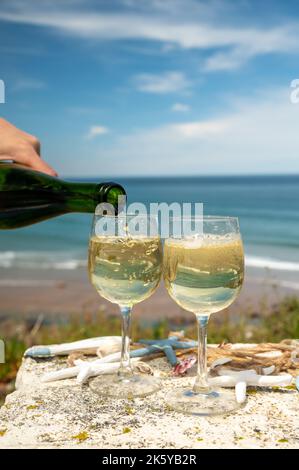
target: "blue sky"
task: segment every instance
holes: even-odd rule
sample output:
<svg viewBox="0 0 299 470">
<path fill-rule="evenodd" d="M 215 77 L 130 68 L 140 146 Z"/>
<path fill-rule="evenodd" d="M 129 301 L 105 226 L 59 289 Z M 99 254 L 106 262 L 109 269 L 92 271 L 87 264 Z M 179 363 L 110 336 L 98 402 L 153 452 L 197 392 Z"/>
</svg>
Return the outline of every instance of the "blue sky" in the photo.
<svg viewBox="0 0 299 470">
<path fill-rule="evenodd" d="M 299 106 L 290 102 L 290 82 L 299 77 L 299 4 L 295 1 L 260 1 L 132 0 L 0 0 L 0 77 L 6 84 L 6 104 L 0 104 L 0 113 L 16 125 L 38 136 L 42 143 L 43 156 L 62 176 L 193 175 L 280 173 L 299 173 L 298 143 Z"/>
</svg>

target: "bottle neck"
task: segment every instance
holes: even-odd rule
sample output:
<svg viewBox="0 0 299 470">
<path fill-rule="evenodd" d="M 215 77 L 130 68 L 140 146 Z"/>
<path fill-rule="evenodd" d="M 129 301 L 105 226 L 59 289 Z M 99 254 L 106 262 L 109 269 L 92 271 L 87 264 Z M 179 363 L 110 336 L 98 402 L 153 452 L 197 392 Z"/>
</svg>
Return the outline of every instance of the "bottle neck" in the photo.
<svg viewBox="0 0 299 470">
<path fill-rule="evenodd" d="M 99 189 L 100 185 L 93 183 L 77 183 L 65 182 L 66 187 L 66 191 L 65 204 L 69 211 L 74 212 L 94 212 L 96 207 L 101 202 L 101 192 Z"/>
<path fill-rule="evenodd" d="M 67 194 L 65 201 L 68 210 L 75 212 L 89 212 L 93 213 L 95 210 L 97 205 L 101 203 L 108 203 L 112 205 L 116 211 L 118 207 L 119 197 L 125 195 L 124 189 L 118 184 L 110 182 L 97 184 L 95 183 L 66 183 Z"/>
</svg>

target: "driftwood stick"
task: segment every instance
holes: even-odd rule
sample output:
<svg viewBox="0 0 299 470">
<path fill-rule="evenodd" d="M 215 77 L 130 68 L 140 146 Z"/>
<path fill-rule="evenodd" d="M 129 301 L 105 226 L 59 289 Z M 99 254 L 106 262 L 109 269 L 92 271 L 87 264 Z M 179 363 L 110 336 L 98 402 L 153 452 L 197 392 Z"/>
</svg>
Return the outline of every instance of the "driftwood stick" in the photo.
<svg viewBox="0 0 299 470">
<path fill-rule="evenodd" d="M 292 359 L 292 354 L 297 350 L 299 355 L 299 343 L 293 340 L 285 340 L 280 343 L 262 343 L 255 346 L 251 345 L 242 347 L 241 348 L 227 347 L 227 345 L 221 345 L 218 347 L 208 347 L 208 363 L 209 365 L 217 359 L 222 358 L 228 358 L 232 360 L 229 363 L 230 368 L 238 370 L 254 368 L 258 374 L 262 368 L 274 365 L 275 367 L 275 373 L 284 372 L 288 372 L 294 376 L 298 375 L 299 367 L 299 363 Z M 187 350 L 177 350 L 176 354 L 182 360 L 186 355 L 197 354 L 196 348 L 191 348 Z"/>
</svg>

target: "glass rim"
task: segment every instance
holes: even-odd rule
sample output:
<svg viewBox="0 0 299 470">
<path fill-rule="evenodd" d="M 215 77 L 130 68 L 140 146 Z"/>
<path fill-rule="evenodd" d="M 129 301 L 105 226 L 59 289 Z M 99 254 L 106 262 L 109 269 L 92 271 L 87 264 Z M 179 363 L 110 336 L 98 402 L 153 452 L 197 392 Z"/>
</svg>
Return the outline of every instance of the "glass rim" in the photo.
<svg viewBox="0 0 299 470">
<path fill-rule="evenodd" d="M 102 217 L 114 219 L 118 220 L 119 219 L 125 219 L 129 217 L 137 217 L 147 219 L 157 219 L 158 217 L 158 216 L 151 214 L 136 214 L 132 213 L 118 214 L 99 214 L 95 213 L 94 215 L 100 217 Z"/>
<path fill-rule="evenodd" d="M 234 216 L 220 216 L 208 215 L 198 216 L 194 216 L 190 215 L 192 216 L 171 217 L 170 216 L 170 220 L 193 220 L 206 221 L 204 220 L 211 221 L 232 221 L 239 222 L 239 218 Z"/>
<path fill-rule="evenodd" d="M 196 216 L 190 215 L 192 216 L 169 216 L 169 220 L 210 220 L 208 221 L 215 220 L 219 220 L 226 221 L 230 220 L 235 221 L 239 221 L 239 218 L 235 216 L 226 216 L 210 215 Z M 149 218 L 157 219 L 158 215 L 142 213 L 140 214 L 133 213 L 109 214 L 98 214 L 94 214 L 102 217 L 116 219 L 124 219 L 128 217 L 135 217 L 146 218 L 151 219 Z"/>
</svg>

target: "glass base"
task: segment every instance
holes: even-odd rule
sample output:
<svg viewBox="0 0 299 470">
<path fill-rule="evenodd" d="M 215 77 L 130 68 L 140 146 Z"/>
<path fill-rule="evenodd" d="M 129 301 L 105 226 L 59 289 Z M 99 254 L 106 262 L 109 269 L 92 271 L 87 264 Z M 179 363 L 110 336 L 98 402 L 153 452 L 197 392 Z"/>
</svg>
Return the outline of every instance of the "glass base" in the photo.
<svg viewBox="0 0 299 470">
<path fill-rule="evenodd" d="M 220 415 L 237 411 L 242 405 L 236 402 L 235 391 L 230 389 L 223 389 L 211 390 L 207 393 L 196 393 L 190 388 L 186 388 L 184 389 L 178 389 L 171 392 L 166 396 L 166 401 L 169 406 L 176 411 L 191 415 L 206 416 Z"/>
<path fill-rule="evenodd" d="M 136 397 L 143 397 L 154 393 L 161 388 L 159 380 L 153 376 L 139 375 L 135 374 L 122 378 L 115 374 L 113 375 L 100 375 L 89 381 L 89 386 L 92 391 L 101 396 L 105 396 L 122 399 L 130 399 Z"/>
</svg>

